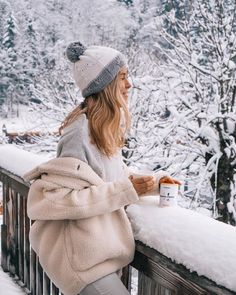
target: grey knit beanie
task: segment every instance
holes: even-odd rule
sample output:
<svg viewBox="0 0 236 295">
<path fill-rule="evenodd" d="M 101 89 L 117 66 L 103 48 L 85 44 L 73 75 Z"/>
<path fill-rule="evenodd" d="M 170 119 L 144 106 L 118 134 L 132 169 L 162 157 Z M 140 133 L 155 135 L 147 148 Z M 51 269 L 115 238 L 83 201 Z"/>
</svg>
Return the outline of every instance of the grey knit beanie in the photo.
<svg viewBox="0 0 236 295">
<path fill-rule="evenodd" d="M 126 60 L 123 54 L 116 50 L 109 47 L 95 46 L 86 47 L 79 42 L 73 42 L 67 47 L 66 51 L 66 55 L 69 60 L 73 63 L 73 73 L 75 81 L 77 85 L 80 89 L 82 93 L 83 97 L 86 97 L 99 92 L 105 88 L 116 76 L 120 70 L 123 66 L 127 66 Z"/>
</svg>

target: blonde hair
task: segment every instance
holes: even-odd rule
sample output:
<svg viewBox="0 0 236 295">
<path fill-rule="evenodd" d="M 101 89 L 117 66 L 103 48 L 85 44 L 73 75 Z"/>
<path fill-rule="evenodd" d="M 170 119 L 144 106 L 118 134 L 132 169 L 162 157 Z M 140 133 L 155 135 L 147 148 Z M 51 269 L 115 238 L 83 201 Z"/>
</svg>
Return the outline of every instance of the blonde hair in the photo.
<svg viewBox="0 0 236 295">
<path fill-rule="evenodd" d="M 109 157 L 115 154 L 120 148 L 124 146 L 125 140 L 125 134 L 130 125 L 130 118 L 127 105 L 119 89 L 119 73 L 115 79 L 100 92 L 86 98 L 83 103 L 74 109 L 65 119 L 62 123 L 59 129 L 60 135 L 63 130 L 66 127 L 76 120 L 81 114 L 86 114 L 89 124 L 89 130 L 92 143 L 96 145 L 101 152 Z M 121 121 L 125 118 L 124 122 Z"/>
</svg>

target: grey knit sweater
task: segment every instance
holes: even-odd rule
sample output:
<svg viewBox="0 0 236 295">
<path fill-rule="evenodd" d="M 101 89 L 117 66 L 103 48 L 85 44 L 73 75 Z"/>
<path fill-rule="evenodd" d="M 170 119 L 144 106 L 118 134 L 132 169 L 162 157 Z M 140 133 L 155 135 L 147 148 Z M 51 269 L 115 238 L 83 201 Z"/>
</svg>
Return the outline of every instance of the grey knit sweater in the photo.
<svg viewBox="0 0 236 295">
<path fill-rule="evenodd" d="M 57 153 L 57 157 L 71 157 L 76 158 L 86 163 L 105 181 L 113 181 L 120 180 L 128 175 L 125 172 L 125 166 L 122 160 L 121 154 L 119 153 L 109 158 L 101 153 L 96 146 L 92 144 L 89 136 L 89 132 L 88 121 L 85 114 L 82 114 L 79 118 L 67 127 L 66 127 L 62 136 L 58 144 Z"/>
</svg>

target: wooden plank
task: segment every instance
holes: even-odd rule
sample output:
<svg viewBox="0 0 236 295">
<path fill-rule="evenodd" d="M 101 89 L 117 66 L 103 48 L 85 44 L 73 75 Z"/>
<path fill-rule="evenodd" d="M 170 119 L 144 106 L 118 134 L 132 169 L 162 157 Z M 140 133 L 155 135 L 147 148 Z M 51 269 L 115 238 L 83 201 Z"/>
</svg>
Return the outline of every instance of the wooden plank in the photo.
<svg viewBox="0 0 236 295">
<path fill-rule="evenodd" d="M 8 265 L 7 259 L 8 253 L 8 228 L 6 222 L 7 222 L 7 218 L 6 216 L 7 212 L 7 208 L 6 204 L 7 204 L 6 198 L 7 200 L 6 193 L 7 189 L 7 185 L 3 178 L 3 175 L 2 177 L 2 191 L 3 197 L 2 195 L 3 205 L 3 223 L 1 226 L 1 264 L 2 268 L 5 272 L 9 270 Z"/>
<path fill-rule="evenodd" d="M 8 204 L 10 199 L 9 194 L 9 184 L 7 180 L 8 179 L 5 175 L 4 180 L 5 187 L 4 185 L 5 192 L 4 190 L 5 200 L 4 208 L 5 214 L 5 220 L 6 228 L 5 226 L 6 234 L 6 265 L 7 263 L 6 267 L 7 271 L 10 271 L 10 236 L 9 232 L 10 232 L 9 226 L 10 228 L 10 217 L 9 210 L 7 204 Z"/>
<path fill-rule="evenodd" d="M 155 281 L 151 279 L 145 275 L 141 272 L 139 272 L 139 276 L 138 281 L 139 281 L 138 288 L 138 295 L 144 295 L 148 294 L 153 295 L 174 295 L 178 294 L 178 290 L 177 289 L 173 289 L 171 290 L 159 284 Z M 181 295 L 183 295 L 182 293 Z"/>
<path fill-rule="evenodd" d="M 206 294 L 208 293 L 204 291 L 204 290 L 186 281 L 176 274 L 168 270 L 168 268 L 163 267 L 161 264 L 156 262 L 151 259 L 149 259 L 144 255 L 140 253 L 136 253 L 134 263 L 132 263 L 133 266 L 137 268 L 143 273 L 161 286 L 167 289 L 171 290 L 171 292 L 182 295 L 187 294 L 188 294 L 189 291 L 191 295 Z M 178 289 L 181 289 L 181 293 L 179 293 Z"/>
<path fill-rule="evenodd" d="M 30 184 L 26 182 L 20 177 L 0 167 L 0 181 L 5 182 L 7 181 L 10 187 L 14 190 L 21 194 L 21 195 L 26 196 L 28 195 L 28 191 L 30 186 Z"/>
<path fill-rule="evenodd" d="M 15 268 L 15 275 L 19 278 L 19 236 L 19 211 L 18 213 L 19 207 L 18 193 L 11 189 L 12 208 L 12 227 L 13 233 L 10 233 L 13 235 L 14 243 L 14 255 L 13 259 L 14 259 L 13 263 Z"/>
<path fill-rule="evenodd" d="M 30 282 L 31 284 L 30 285 L 31 295 L 36 295 L 36 254 L 32 248 L 31 249 L 31 253 L 30 251 L 31 256 L 29 257 L 31 257 L 30 262 L 30 279 L 31 277 Z"/>
<path fill-rule="evenodd" d="M 43 269 L 39 261 L 38 256 L 37 258 L 37 293 L 38 295 L 42 295 L 43 293 Z"/>
<path fill-rule="evenodd" d="M 195 273 L 191 273 L 187 268 L 182 265 L 173 263 L 171 260 L 157 251 L 137 241 L 136 244 L 136 249 L 135 258 L 131 265 L 148 276 L 162 285 L 164 284 L 168 288 L 172 285 L 177 286 L 179 291 L 181 295 L 186 294 L 203 294 L 232 295 L 236 293 L 229 290 L 223 287 L 219 286 L 214 282 L 202 276 L 199 276 Z"/>
<path fill-rule="evenodd" d="M 122 270 L 122 275 L 121 279 L 123 283 L 130 292 L 131 290 L 131 266 L 127 265 L 129 266 L 124 267 Z"/>
<path fill-rule="evenodd" d="M 51 282 L 49 278 L 45 272 L 44 273 L 44 280 L 43 287 L 44 293 L 42 294 L 46 295 L 50 295 L 51 293 Z"/>
<path fill-rule="evenodd" d="M 1 266 L 3 270 L 3 271 L 7 272 L 9 269 L 8 270 L 7 255 L 8 251 L 7 244 L 7 233 L 8 231 L 7 226 L 6 224 L 2 224 L 1 227 Z"/>
<path fill-rule="evenodd" d="M 0 181 L 3 182 L 4 182 L 4 178 L 6 177 L 16 181 L 18 183 L 20 183 L 29 188 L 30 187 L 30 183 L 26 182 L 19 176 L 1 167 L 0 168 Z"/>
<path fill-rule="evenodd" d="M 19 259 L 18 250 L 18 215 L 17 210 L 18 212 L 18 206 L 17 199 L 14 194 L 14 192 L 9 185 L 8 191 L 9 195 L 9 199 L 7 203 L 7 209 L 9 218 L 8 223 L 8 243 L 9 263 L 9 270 L 10 274 L 14 276 L 16 275 L 18 276 Z"/>
<path fill-rule="evenodd" d="M 2 192 L 3 208 L 3 224 L 6 224 L 6 208 L 7 210 L 6 206 L 7 202 L 6 197 L 7 184 L 5 180 L 6 179 L 6 175 L 4 178 L 2 174 Z"/>
<path fill-rule="evenodd" d="M 23 197 L 24 207 L 24 226 L 25 224 L 24 231 L 25 240 L 24 263 L 24 274 L 26 287 L 29 291 L 30 289 L 30 248 L 29 235 L 30 225 L 30 221 L 27 215 L 27 197 L 25 197 L 21 196 Z"/>
<path fill-rule="evenodd" d="M 153 295 L 153 291 L 152 284 L 153 280 L 152 280 L 147 277 L 141 272 L 139 272 L 138 281 L 139 282 L 138 285 L 138 295 L 144 295 L 148 294 Z"/>
<path fill-rule="evenodd" d="M 24 250 L 25 252 L 24 245 L 24 208 L 23 197 L 19 194 L 18 193 L 19 209 L 19 270 L 20 274 L 19 277 L 21 281 L 21 282 L 25 283 L 24 276 Z"/>
<path fill-rule="evenodd" d="M 59 290 L 52 282 L 52 290 L 51 295 L 59 295 Z"/>
</svg>

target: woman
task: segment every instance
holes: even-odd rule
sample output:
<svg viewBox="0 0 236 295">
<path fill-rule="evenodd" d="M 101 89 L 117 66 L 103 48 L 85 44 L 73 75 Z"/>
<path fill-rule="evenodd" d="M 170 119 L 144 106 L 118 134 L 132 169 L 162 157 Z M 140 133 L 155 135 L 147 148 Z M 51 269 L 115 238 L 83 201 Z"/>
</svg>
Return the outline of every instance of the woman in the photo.
<svg viewBox="0 0 236 295">
<path fill-rule="evenodd" d="M 129 114 L 127 106 L 128 94 L 131 85 L 128 79 L 128 70 L 125 58 L 121 53 L 111 48 L 98 46 L 85 47 L 79 41 L 69 45 L 66 51 L 67 58 L 73 63 L 73 71 L 75 82 L 80 89 L 84 98 L 84 102 L 73 110 L 66 118 L 60 128 L 62 135 L 58 145 L 57 158 L 37 167 L 24 177 L 28 180 L 36 179 L 31 186 L 28 199 L 28 216 L 35 221 L 30 232 L 31 245 L 38 255 L 43 268 L 51 279 L 65 295 L 102 295 L 125 295 L 129 294 L 120 279 L 121 269 L 132 261 L 134 253 L 134 241 L 130 224 L 124 209 L 125 206 L 136 202 L 141 196 L 156 189 L 161 181 L 170 182 L 175 181 L 161 172 L 155 178 L 151 176 L 137 177 L 129 176 L 127 168 L 122 161 L 120 150 L 124 143 L 125 134 L 129 126 Z"/>
</svg>

